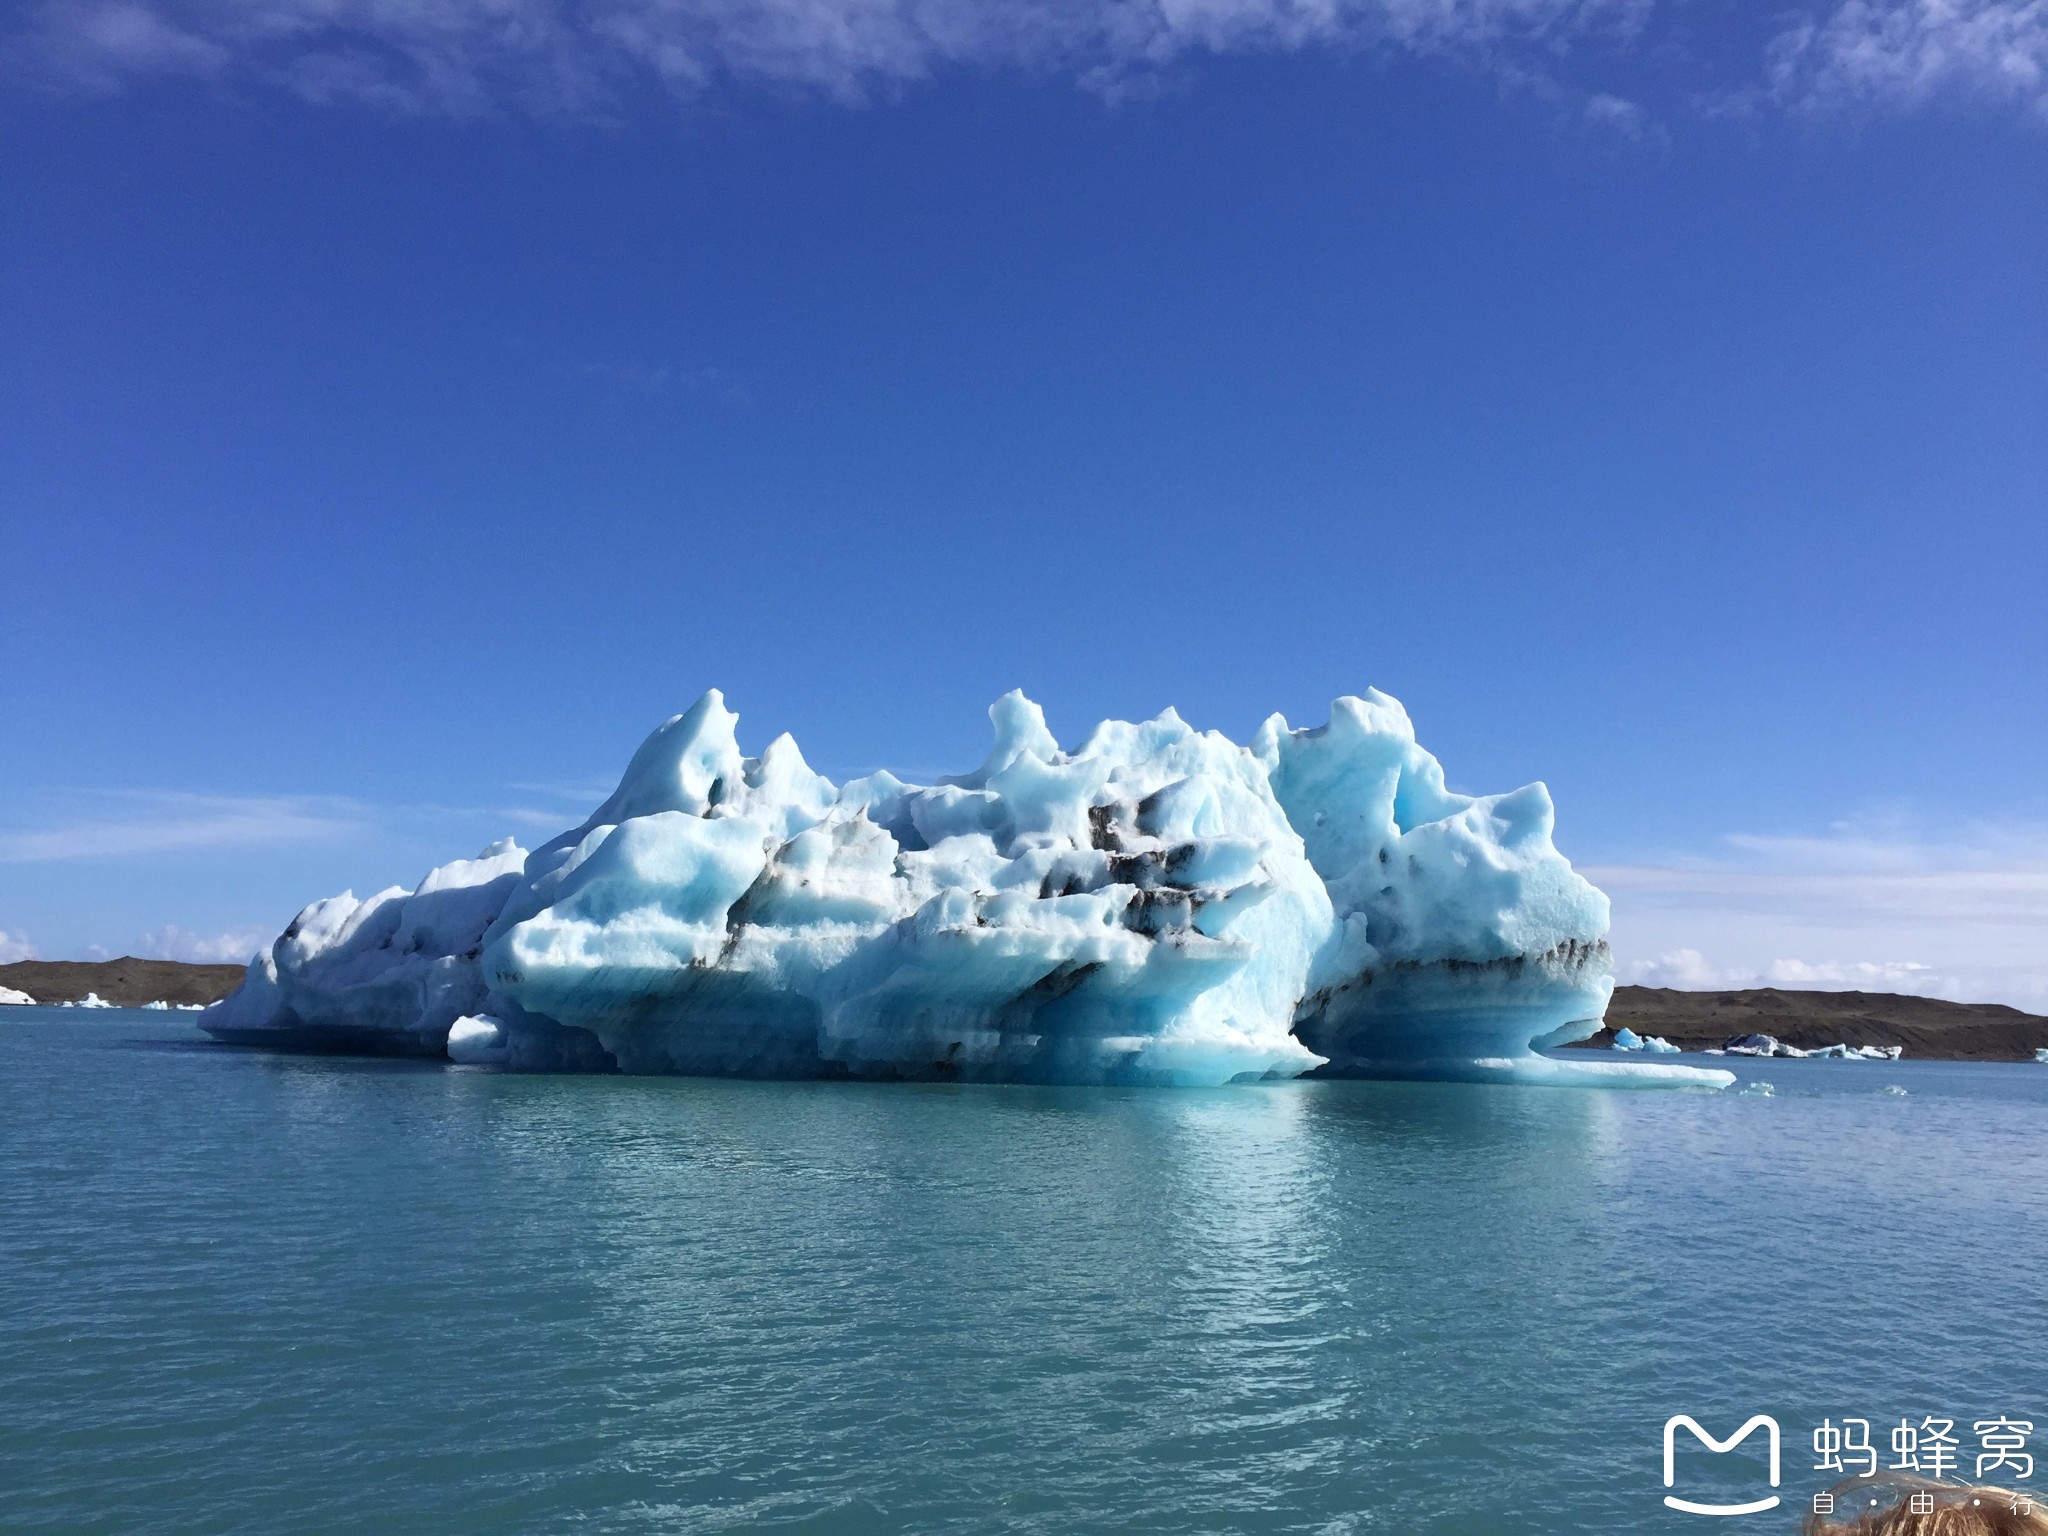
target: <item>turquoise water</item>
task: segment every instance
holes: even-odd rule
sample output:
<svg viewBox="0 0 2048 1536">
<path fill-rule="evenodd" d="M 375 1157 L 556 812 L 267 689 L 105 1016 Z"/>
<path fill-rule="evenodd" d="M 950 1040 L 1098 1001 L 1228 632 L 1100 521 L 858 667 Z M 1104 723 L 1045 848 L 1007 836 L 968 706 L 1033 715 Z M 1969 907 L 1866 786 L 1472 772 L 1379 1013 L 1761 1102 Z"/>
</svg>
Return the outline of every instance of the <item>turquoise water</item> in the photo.
<svg viewBox="0 0 2048 1536">
<path fill-rule="evenodd" d="M 1308 1082 L 1197 1093 L 516 1076 L 427 1064 L 267 1056 L 206 1045 L 177 1014 L 0 1011 L 0 1528 L 65 1532 L 1380 1531 L 1400 1533 L 1790 1531 L 1815 1487 L 1810 1434 L 1822 1417 L 1952 1417 L 1971 1451 L 1970 1421 L 2002 1412 L 2048 1428 L 2048 1067 L 1728 1061 L 1774 1096 Z M 1756 1411 L 1785 1425 L 1784 1508 L 1718 1521 L 1663 1509 L 1661 1429 L 1683 1411 L 1722 1435 Z M 1687 1492 L 1746 1491 L 1761 1462 L 1686 1458 Z"/>
</svg>

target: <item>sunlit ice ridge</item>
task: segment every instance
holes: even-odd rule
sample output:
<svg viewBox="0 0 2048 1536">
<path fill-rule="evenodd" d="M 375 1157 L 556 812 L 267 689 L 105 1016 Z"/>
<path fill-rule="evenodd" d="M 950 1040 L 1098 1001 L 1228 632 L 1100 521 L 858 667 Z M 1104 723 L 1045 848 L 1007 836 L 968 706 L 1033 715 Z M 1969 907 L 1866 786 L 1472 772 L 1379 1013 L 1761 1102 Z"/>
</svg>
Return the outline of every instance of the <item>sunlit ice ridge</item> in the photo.
<svg viewBox="0 0 2048 1536">
<path fill-rule="evenodd" d="M 1553 847 L 1554 806 L 1543 784 L 1482 798 L 1451 792 L 1398 701 L 1376 690 L 1335 701 L 1328 724 L 1298 731 L 1274 714 L 1247 745 L 1189 727 L 1171 709 L 1144 724 L 1104 721 L 1072 752 L 1060 748 L 1036 703 L 1013 691 L 990 708 L 995 745 L 980 769 L 922 787 L 883 771 L 839 786 L 811 770 L 788 734 L 743 757 L 734 715 L 715 689 L 646 738 L 611 796 L 585 821 L 528 854 L 509 839 L 360 901 L 349 892 L 308 905 L 200 1024 L 219 1040 L 291 1048 L 371 1050 L 533 1070 L 1213 1086 L 1307 1074 L 1629 1086 L 1726 1085 L 1731 1074 L 1663 1063 L 1553 1060 L 1541 1050 L 1593 1034 L 1609 1001 L 1608 902 Z"/>
</svg>

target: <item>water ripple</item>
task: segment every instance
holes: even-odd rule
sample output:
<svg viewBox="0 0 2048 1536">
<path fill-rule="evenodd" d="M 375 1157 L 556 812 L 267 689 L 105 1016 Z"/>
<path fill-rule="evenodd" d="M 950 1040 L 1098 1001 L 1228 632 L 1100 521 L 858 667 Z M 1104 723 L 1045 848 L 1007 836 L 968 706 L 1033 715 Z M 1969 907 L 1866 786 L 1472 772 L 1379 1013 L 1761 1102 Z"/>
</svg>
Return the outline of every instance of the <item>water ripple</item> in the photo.
<svg viewBox="0 0 2048 1536">
<path fill-rule="evenodd" d="M 1858 1065 L 1771 1062 L 1773 1098 L 1310 1082 L 1213 1093 L 545 1078 L 205 1050 L 154 1020 L 79 1021 L 21 1010 L 0 1027 L 0 1468 L 9 1530 L 131 1532 L 895 1532 L 1242 1531 L 1435 1533 L 1661 1531 L 1658 1430 L 1669 1413 L 1780 1415 L 1791 1447 L 1820 1416 L 2011 1412 L 2048 1422 L 2047 1305 L 2034 1278 L 2048 1268 L 2048 1073 L 1929 1064 L 1886 1068 L 1911 1094 L 1887 1099 Z"/>
</svg>

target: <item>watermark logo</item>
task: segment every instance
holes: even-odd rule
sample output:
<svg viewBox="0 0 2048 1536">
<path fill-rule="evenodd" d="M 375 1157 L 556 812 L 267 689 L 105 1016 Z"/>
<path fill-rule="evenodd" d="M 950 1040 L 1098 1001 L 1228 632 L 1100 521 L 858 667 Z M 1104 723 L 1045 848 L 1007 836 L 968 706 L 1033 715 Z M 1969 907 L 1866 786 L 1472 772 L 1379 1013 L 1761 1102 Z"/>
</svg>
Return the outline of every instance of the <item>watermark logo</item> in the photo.
<svg viewBox="0 0 2048 1536">
<path fill-rule="evenodd" d="M 1682 1426 L 1710 1451 L 1719 1454 L 1729 1452 L 1760 1427 L 1768 1431 L 1769 1483 L 1773 1489 L 1780 1485 L 1781 1457 L 1781 1431 L 1776 1420 L 1767 1415 L 1756 1414 L 1725 1440 L 1715 1439 L 1692 1416 L 1680 1414 L 1668 1419 L 1663 1433 L 1664 1484 L 1668 1489 L 1676 1483 L 1676 1433 Z M 1704 1504 L 1666 1495 L 1663 1501 L 1666 1506 L 1682 1512 L 1713 1516 L 1737 1516 L 1772 1510 L 1780 1504 L 1780 1496 L 1775 1493 L 1759 1500 L 1738 1504 Z"/>
</svg>

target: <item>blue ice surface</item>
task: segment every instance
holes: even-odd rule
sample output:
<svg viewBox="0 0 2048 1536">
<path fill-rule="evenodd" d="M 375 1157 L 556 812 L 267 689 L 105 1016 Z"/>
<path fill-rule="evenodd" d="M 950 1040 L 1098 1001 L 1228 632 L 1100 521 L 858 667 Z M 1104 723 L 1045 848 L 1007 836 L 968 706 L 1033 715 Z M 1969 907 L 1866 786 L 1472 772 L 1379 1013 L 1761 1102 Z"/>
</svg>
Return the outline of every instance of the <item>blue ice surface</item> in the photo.
<svg viewBox="0 0 2048 1536">
<path fill-rule="evenodd" d="M 1335 701 L 1327 724 L 1297 731 L 1275 714 L 1247 745 L 1189 727 L 1171 709 L 1144 724 L 1105 721 L 1072 751 L 1058 745 L 1037 705 L 1015 691 L 992 705 L 993 748 L 977 770 L 919 786 L 882 772 L 839 786 L 811 770 L 787 734 L 743 757 L 735 717 L 715 690 L 650 734 L 596 812 L 529 854 L 508 840 L 361 901 L 348 892 L 307 906 L 202 1025 L 223 1040 L 368 1048 L 505 1067 L 778 1077 L 827 1076 L 1203 1086 L 1321 1074 L 1640 1086 L 1725 1085 L 1728 1073 L 1677 1064 L 1553 1059 L 1540 1049 L 1593 1034 L 1611 993 L 1606 900 L 1553 847 L 1553 805 L 1543 784 L 1483 798 L 1452 792 L 1397 701 L 1376 691 Z"/>
</svg>

